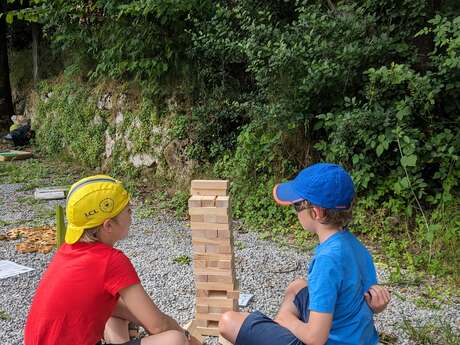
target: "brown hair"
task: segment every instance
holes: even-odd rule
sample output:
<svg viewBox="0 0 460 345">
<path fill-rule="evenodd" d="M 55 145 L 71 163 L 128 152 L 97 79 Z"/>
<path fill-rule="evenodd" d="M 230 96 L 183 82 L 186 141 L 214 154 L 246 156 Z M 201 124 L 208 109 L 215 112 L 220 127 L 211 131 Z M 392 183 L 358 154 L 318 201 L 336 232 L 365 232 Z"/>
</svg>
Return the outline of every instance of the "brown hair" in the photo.
<svg viewBox="0 0 460 345">
<path fill-rule="evenodd" d="M 324 211 L 323 217 L 320 221 L 321 224 L 328 225 L 342 229 L 348 225 L 352 221 L 353 217 L 353 213 L 354 199 L 348 209 L 336 209 L 322 208 Z M 302 202 L 305 204 L 305 208 L 309 209 L 310 215 L 312 211 L 312 206 L 317 206 L 310 203 L 310 202 L 306 200 Z"/>
</svg>

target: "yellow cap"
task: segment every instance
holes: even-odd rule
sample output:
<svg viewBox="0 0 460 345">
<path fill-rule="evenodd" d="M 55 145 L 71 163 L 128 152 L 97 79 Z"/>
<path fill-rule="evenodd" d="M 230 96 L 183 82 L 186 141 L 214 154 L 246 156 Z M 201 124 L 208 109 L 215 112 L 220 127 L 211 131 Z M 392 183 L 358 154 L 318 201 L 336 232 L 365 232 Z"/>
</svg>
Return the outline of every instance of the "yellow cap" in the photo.
<svg viewBox="0 0 460 345">
<path fill-rule="evenodd" d="M 80 180 L 71 186 L 67 198 L 66 215 L 68 222 L 65 238 L 65 242 L 69 244 L 73 244 L 79 240 L 85 229 L 93 228 L 102 224 L 105 220 L 117 216 L 127 205 L 130 199 L 128 192 L 126 191 L 121 182 L 107 175 L 94 175 Z"/>
</svg>

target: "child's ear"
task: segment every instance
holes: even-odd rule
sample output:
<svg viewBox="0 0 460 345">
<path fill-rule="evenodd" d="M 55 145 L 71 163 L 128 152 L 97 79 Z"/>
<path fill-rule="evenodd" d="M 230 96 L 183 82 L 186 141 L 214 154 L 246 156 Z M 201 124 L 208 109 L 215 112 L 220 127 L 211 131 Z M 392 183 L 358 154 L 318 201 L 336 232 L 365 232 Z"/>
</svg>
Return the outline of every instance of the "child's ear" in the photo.
<svg viewBox="0 0 460 345">
<path fill-rule="evenodd" d="M 315 206 L 314 205 L 313 210 L 315 214 L 315 219 L 319 220 L 325 217 L 325 212 L 324 208 L 319 207 Z"/>
<path fill-rule="evenodd" d="M 106 219 L 103 223 L 101 227 L 101 231 L 103 231 L 107 233 L 111 233 L 112 229 L 112 219 Z"/>
</svg>

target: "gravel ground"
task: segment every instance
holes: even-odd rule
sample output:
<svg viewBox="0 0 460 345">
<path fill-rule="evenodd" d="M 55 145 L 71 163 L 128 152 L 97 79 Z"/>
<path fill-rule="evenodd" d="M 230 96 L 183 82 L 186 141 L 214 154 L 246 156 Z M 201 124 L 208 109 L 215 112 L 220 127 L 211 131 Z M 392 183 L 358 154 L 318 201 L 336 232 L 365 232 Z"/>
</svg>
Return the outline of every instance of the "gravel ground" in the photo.
<svg viewBox="0 0 460 345">
<path fill-rule="evenodd" d="M 187 223 L 163 214 L 143 219 L 136 215 L 135 207 L 134 218 L 129 237 L 116 246 L 130 257 L 147 291 L 162 310 L 184 324 L 193 317 L 195 289 L 191 265 L 182 265 L 174 262 L 174 258 L 184 255 L 191 256 L 191 238 Z M 303 253 L 290 248 L 282 248 L 271 242 L 259 239 L 255 233 L 237 233 L 235 235 L 236 269 L 241 291 L 254 294 L 254 298 L 245 310 L 259 309 L 268 315 L 273 316 L 281 302 L 284 289 L 294 279 L 305 275 L 310 253 Z M 14 241 L 0 241 L 0 260 L 9 260 L 35 269 L 33 271 L 14 277 L 0 280 L 0 344 L 17 345 L 22 344 L 24 323 L 35 289 L 42 274 L 53 254 L 19 254 L 15 252 Z M 424 285 L 413 287 L 392 287 L 393 299 L 387 310 L 376 317 L 376 324 L 379 331 L 397 338 L 394 344 L 416 344 L 401 327 L 402 320 L 407 319 L 414 325 L 422 325 L 433 322 L 449 324 L 455 332 L 459 332 L 460 312 L 460 299 L 452 297 L 445 301 L 436 301 L 424 304 L 416 302 L 426 290 Z M 31 197 L 33 191 L 21 191 L 21 185 L 17 184 L 0 185 L 0 234 L 16 226 L 40 223 L 35 217 L 40 213 L 42 221 L 49 224 L 53 224 L 52 214 L 56 201 L 33 204 Z M 384 281 L 387 277 L 386 272 L 379 268 L 379 278 Z M 208 338 L 206 344 L 217 344 L 216 338 Z"/>
</svg>

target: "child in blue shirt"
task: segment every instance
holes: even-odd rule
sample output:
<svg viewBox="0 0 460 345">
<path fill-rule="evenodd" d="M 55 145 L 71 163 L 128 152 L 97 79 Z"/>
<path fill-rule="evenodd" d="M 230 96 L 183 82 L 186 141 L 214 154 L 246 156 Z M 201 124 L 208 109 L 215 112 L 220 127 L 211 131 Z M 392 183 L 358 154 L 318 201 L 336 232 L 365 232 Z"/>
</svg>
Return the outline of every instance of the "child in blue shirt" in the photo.
<svg viewBox="0 0 460 345">
<path fill-rule="evenodd" d="M 293 205 L 303 228 L 317 234 L 320 243 L 316 249 L 308 270 L 308 283 L 302 279 L 295 280 L 288 286 L 284 300 L 274 321 L 258 311 L 251 313 L 228 312 L 224 314 L 218 324 L 222 336 L 236 345 L 314 345 L 318 344 L 339 345 L 376 345 L 379 339 L 373 320 L 373 314 L 383 311 L 390 301 L 389 291 L 377 284 L 377 278 L 371 255 L 358 239 L 345 228 L 352 218 L 352 205 L 355 194 L 352 178 L 341 166 L 327 163 L 318 163 L 302 170 L 293 180 L 275 186 L 273 194 L 276 202 L 281 205 Z"/>
</svg>

